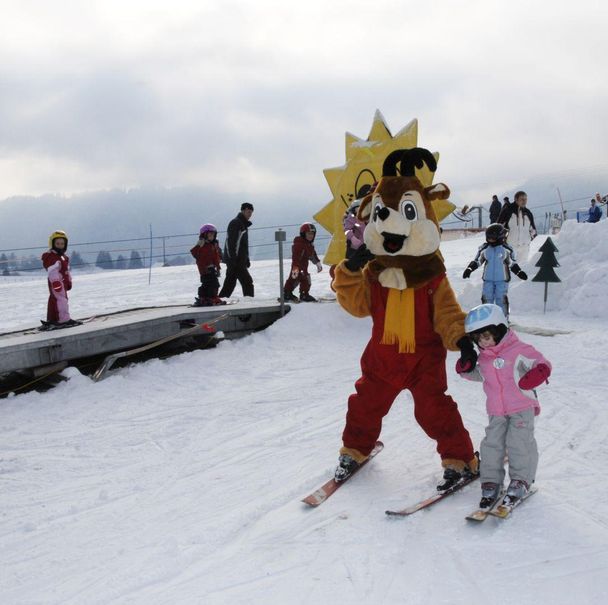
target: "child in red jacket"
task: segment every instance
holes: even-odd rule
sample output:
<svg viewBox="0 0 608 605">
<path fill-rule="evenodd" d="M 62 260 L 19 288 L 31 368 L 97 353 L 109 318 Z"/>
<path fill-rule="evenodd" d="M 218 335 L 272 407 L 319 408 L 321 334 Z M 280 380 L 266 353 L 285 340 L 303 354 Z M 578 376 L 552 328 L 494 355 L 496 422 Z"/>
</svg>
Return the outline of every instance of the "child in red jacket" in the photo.
<svg viewBox="0 0 608 605">
<path fill-rule="evenodd" d="M 299 301 L 308 302 L 316 302 L 316 299 L 309 294 L 311 283 L 311 278 L 308 272 L 308 267 L 309 261 L 315 262 L 318 272 L 322 271 L 323 267 L 317 255 L 313 244 L 316 234 L 316 227 L 311 223 L 303 223 L 300 228 L 300 235 L 294 238 L 292 249 L 292 265 L 290 274 L 284 286 L 284 300 L 298 302 L 298 298 L 292 293 L 299 282 Z"/>
<path fill-rule="evenodd" d="M 195 258 L 200 275 L 201 283 L 193 306 L 209 306 L 225 304 L 218 296 L 219 284 L 221 253 L 220 247 L 217 238 L 217 230 L 215 226 L 211 224 L 204 224 L 200 229 L 200 237 L 198 242 L 191 250 L 191 254 Z"/>
<path fill-rule="evenodd" d="M 83 323 L 70 318 L 67 293 L 73 287 L 69 267 L 69 258 L 65 253 L 67 249 L 68 241 L 67 234 L 63 231 L 58 230 L 53 232 L 49 237 L 49 250 L 44 253 L 41 258 L 43 265 L 48 274 L 48 281 L 49 297 L 47 307 L 47 325 L 54 327 L 69 327 Z"/>
</svg>

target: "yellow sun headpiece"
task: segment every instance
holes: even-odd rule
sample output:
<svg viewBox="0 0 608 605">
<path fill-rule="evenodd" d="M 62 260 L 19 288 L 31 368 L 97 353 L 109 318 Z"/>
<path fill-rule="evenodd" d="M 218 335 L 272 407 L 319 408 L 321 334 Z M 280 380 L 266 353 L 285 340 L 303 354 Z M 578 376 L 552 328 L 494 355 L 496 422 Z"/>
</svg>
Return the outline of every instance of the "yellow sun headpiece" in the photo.
<svg viewBox="0 0 608 605">
<path fill-rule="evenodd" d="M 416 119 L 410 122 L 393 137 L 380 111 L 376 110 L 370 132 L 366 140 L 361 139 L 350 133 L 345 134 L 346 162 L 343 166 L 325 169 L 324 174 L 334 198 L 314 215 L 314 219 L 333 235 L 324 258 L 325 264 L 335 264 L 344 258 L 346 245 L 343 223 L 344 213 L 354 200 L 365 195 L 370 187 L 381 178 L 383 161 L 393 150 L 417 147 L 418 123 Z M 447 200 L 435 200 L 432 204 L 439 223 L 454 210 L 455 206 Z M 421 169 L 416 171 L 416 175 L 424 186 L 431 186 L 434 174 L 425 166 Z M 440 154 L 433 153 L 437 162 Z"/>
</svg>

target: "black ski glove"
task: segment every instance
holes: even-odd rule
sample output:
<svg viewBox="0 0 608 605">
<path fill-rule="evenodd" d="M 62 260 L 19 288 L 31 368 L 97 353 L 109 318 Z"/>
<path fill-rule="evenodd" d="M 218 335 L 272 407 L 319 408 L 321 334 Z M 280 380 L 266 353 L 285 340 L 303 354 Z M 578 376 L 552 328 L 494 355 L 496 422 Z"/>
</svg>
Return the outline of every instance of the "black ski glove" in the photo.
<svg viewBox="0 0 608 605">
<path fill-rule="evenodd" d="M 463 371 L 463 372 L 468 373 L 473 371 L 476 365 L 478 356 L 473 344 L 469 338 L 465 335 L 457 341 L 456 345 L 458 346 L 461 352 L 459 364 Z"/>
<path fill-rule="evenodd" d="M 365 244 L 362 244 L 354 253 L 352 257 L 345 261 L 345 267 L 350 271 L 355 272 L 359 270 L 367 264 L 367 263 L 375 258 L 373 254 L 369 251 Z"/>
<path fill-rule="evenodd" d="M 477 269 L 478 267 L 478 263 L 474 261 L 471 261 L 463 273 L 463 278 L 466 279 L 470 277 L 471 273 Z"/>
<path fill-rule="evenodd" d="M 523 280 L 527 280 L 528 278 L 527 274 L 522 270 L 521 269 L 517 263 L 514 263 L 511 268 L 513 273 L 519 278 Z"/>
</svg>

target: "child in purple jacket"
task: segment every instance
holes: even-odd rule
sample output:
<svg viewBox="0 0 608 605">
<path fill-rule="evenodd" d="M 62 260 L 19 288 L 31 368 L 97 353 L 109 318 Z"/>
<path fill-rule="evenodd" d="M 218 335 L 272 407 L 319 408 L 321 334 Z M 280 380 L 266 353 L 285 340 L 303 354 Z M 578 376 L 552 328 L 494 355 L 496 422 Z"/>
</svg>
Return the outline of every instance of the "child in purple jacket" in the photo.
<svg viewBox="0 0 608 605">
<path fill-rule="evenodd" d="M 502 504 L 511 505 L 526 494 L 535 478 L 538 461 L 538 452 L 534 432 L 534 417 L 540 413 L 540 407 L 534 389 L 547 380 L 551 373 L 551 364 L 533 347 L 521 341 L 509 327 L 502 309 L 495 304 L 484 304 L 471 309 L 465 320 L 465 331 L 480 349 L 476 368 L 469 363 L 464 367 L 459 360 L 456 365 L 456 371 L 465 378 L 483 382 L 489 421 L 480 449 L 480 469 L 482 493 L 480 508 L 491 508 L 500 496 L 505 475 L 504 456 L 508 454 L 510 482 Z"/>
</svg>

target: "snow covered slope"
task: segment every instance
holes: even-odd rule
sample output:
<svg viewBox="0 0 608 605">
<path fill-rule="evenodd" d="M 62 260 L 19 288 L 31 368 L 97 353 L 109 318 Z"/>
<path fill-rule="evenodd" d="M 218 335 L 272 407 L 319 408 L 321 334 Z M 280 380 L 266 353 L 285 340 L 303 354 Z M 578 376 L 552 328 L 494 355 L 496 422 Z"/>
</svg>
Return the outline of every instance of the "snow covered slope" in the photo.
<svg viewBox="0 0 608 605">
<path fill-rule="evenodd" d="M 512 288 L 513 320 L 522 325 L 552 327 L 572 332 L 551 338 L 522 334 L 554 363 L 551 384 L 538 390 L 543 410 L 536 427 L 541 457 L 538 475 L 539 493 L 504 522 L 493 519 L 472 528 L 463 518 L 479 500 L 478 484 L 431 508 L 406 519 L 386 519 L 384 509 L 406 505 L 432 493 L 441 468 L 432 443 L 414 423 L 410 394 L 401 394 L 383 424 L 384 452 L 318 510 L 307 509 L 298 501 L 334 471 L 348 397 L 359 374 L 359 358 L 369 336 L 370 320 L 351 318 L 335 304 L 301 305 L 266 331 L 207 350 L 125 368 L 99 384 L 69 369 L 70 380 L 46 394 L 31 393 L 0 400 L 0 603 L 12 604 L 425 604 L 600 604 L 608 601 L 608 506 L 602 497 L 608 456 L 606 313 L 592 311 L 605 298 L 608 239 L 603 224 L 567 226 L 555 240 L 563 285 L 550 290 L 550 312 L 542 316 L 542 284 L 520 283 Z M 193 267 L 156 270 L 149 288 L 145 272 L 115 272 L 76 277 L 72 299 L 75 317 L 132 306 L 189 301 L 197 286 Z M 36 324 L 44 306 L 46 286 L 43 280 L 13 281 L 0 285 L 0 329 Z M 467 283 L 459 277 L 482 240 L 472 238 L 443 245 L 451 281 L 466 309 L 479 301 L 478 273 Z M 457 355 L 448 356 L 451 391 L 477 444 L 483 436 L 486 419 L 481 389 L 451 372 Z M 276 263 L 268 261 L 252 267 L 260 299 L 277 297 Z M 330 295 L 327 272 L 314 276 L 312 293 Z"/>
</svg>

